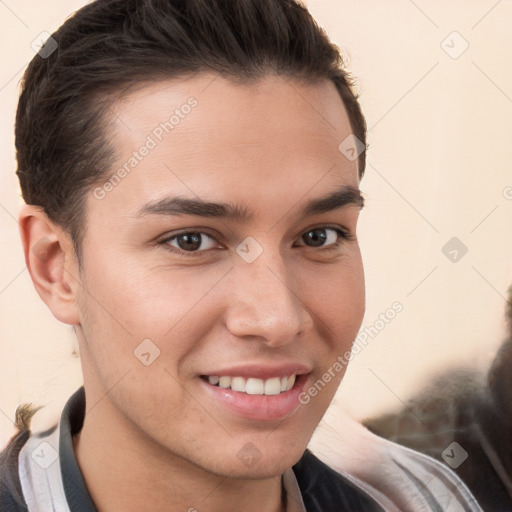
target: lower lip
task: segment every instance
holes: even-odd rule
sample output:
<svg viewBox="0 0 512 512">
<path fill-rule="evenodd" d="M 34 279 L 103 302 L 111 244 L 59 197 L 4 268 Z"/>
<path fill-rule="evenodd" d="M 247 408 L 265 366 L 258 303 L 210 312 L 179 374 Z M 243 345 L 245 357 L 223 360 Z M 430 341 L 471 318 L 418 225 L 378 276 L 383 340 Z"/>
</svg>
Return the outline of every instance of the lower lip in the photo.
<svg viewBox="0 0 512 512">
<path fill-rule="evenodd" d="M 252 420 L 272 420 L 281 419 L 295 411 L 300 404 L 299 396 L 303 389 L 308 376 L 306 373 L 302 375 L 297 375 L 294 385 L 291 390 L 275 395 L 254 395 L 223 388 L 209 384 L 207 380 L 199 378 L 201 384 L 207 393 L 218 403 L 239 415 Z"/>
</svg>

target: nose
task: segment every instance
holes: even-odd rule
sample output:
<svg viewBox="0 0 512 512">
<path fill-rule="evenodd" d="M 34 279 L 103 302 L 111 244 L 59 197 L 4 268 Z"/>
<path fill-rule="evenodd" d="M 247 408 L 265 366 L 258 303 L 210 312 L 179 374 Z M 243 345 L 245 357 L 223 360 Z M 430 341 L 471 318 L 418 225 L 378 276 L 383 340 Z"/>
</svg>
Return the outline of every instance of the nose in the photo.
<svg viewBox="0 0 512 512">
<path fill-rule="evenodd" d="M 235 336 L 244 339 L 257 339 L 272 347 L 278 347 L 294 341 L 297 337 L 306 333 L 311 327 L 313 322 L 307 305 L 297 289 L 297 280 L 291 270 L 286 268 L 281 258 L 274 257 L 269 258 L 262 255 L 250 264 L 239 260 L 232 271 L 230 290 L 230 299 L 226 322 L 228 330 Z"/>
</svg>

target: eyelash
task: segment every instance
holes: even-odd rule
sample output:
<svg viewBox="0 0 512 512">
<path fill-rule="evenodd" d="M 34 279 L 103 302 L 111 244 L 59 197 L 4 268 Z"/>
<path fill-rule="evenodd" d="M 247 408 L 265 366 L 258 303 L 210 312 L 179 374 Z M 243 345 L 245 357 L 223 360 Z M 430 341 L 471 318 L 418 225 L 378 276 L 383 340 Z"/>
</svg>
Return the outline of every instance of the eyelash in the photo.
<svg viewBox="0 0 512 512">
<path fill-rule="evenodd" d="M 191 234 L 204 234 L 215 241 L 213 236 L 203 231 L 189 230 L 191 231 L 183 231 L 172 235 L 158 242 L 159 245 L 167 246 L 166 248 L 168 251 L 181 257 L 199 257 L 209 250 L 186 251 L 170 246 L 169 242 L 182 235 Z M 320 226 L 306 230 L 303 234 L 305 234 L 311 231 L 320 230 L 334 230 L 338 235 L 335 243 L 325 247 L 321 246 L 317 249 L 327 252 L 337 249 L 345 242 L 353 241 L 356 238 L 349 231 L 341 228 L 327 225 L 328 226 Z M 315 247 L 310 247 L 311 249 L 315 249 Z"/>
</svg>

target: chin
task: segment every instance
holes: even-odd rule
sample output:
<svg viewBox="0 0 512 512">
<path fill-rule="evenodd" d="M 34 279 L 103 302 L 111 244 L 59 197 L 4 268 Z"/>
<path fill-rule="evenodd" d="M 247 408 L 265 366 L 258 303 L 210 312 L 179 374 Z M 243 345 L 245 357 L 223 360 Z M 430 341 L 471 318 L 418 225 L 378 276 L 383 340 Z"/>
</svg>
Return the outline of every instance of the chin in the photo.
<svg viewBox="0 0 512 512">
<path fill-rule="evenodd" d="M 265 479 L 279 476 L 299 461 L 307 447 L 309 441 L 309 437 L 305 438 L 303 434 L 299 437 L 294 439 L 292 435 L 278 435 L 272 440 L 271 435 L 266 434 L 253 443 L 252 441 L 248 440 L 236 451 L 234 459 L 227 469 L 232 473 L 236 471 L 238 478 L 242 478 Z"/>
<path fill-rule="evenodd" d="M 295 453 L 291 453 L 287 449 L 285 453 L 281 452 L 277 453 L 273 456 L 270 454 L 264 456 L 260 459 L 253 462 L 254 463 L 241 464 L 238 459 L 228 466 L 223 468 L 225 471 L 224 476 L 232 478 L 244 479 L 262 480 L 279 477 L 287 470 L 297 463 L 305 450 L 299 450 Z"/>
</svg>

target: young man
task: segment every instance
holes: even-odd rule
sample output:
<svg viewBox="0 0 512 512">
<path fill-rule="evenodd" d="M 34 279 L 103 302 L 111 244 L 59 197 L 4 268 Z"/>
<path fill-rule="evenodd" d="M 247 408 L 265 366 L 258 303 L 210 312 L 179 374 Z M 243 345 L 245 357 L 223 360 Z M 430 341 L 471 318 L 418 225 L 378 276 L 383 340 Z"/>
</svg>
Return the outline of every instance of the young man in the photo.
<svg viewBox="0 0 512 512">
<path fill-rule="evenodd" d="M 16 122 L 17 171 L 26 203 L 19 216 L 27 266 L 37 291 L 57 319 L 76 328 L 85 383 L 67 402 L 57 425 L 37 435 L 24 428 L 4 452 L 0 498 L 1 510 L 118 511 L 326 511 L 441 510 L 438 494 L 449 495 L 450 510 L 481 510 L 466 489 L 450 472 L 410 455 L 395 463 L 400 475 L 389 478 L 385 465 L 374 464 L 376 452 L 366 455 L 371 478 L 330 468 L 305 449 L 344 375 L 351 346 L 361 325 L 365 308 L 364 275 L 355 227 L 364 202 L 358 186 L 365 167 L 366 125 L 338 52 L 302 5 L 290 0 L 96 0 L 80 10 L 52 35 L 25 72 Z"/>
</svg>

